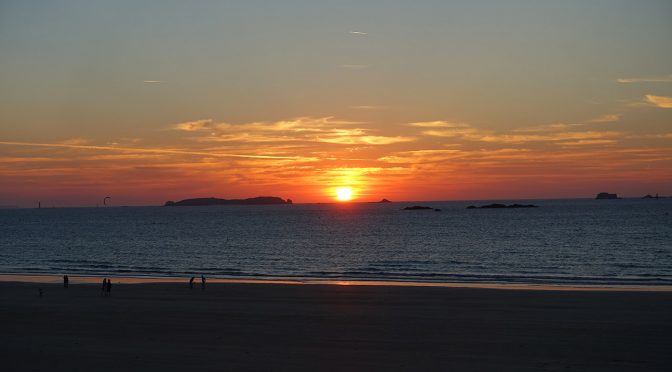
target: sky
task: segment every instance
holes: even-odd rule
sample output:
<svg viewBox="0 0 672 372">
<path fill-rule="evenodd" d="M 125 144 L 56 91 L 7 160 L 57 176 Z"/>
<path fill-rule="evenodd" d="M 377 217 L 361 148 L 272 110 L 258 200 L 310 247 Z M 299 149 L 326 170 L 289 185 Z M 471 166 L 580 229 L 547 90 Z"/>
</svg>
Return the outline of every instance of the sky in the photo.
<svg viewBox="0 0 672 372">
<path fill-rule="evenodd" d="M 116 205 L 162 205 L 165 201 L 196 197 L 245 198 L 268 194 L 301 202 L 332 202 L 337 187 L 351 187 L 356 201 L 502 199 L 592 197 L 603 190 L 625 196 L 672 195 L 672 21 L 672 2 L 665 0 L 500 0 L 218 1 L 65 1 L 1 0 L 0 13 L 0 205 L 94 206 L 110 195 Z"/>
</svg>

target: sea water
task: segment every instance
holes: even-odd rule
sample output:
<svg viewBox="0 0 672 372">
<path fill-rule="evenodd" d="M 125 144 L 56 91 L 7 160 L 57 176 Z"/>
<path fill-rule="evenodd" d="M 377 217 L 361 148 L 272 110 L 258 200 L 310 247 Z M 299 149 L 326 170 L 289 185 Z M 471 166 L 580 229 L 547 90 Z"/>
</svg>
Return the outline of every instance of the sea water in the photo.
<svg viewBox="0 0 672 372">
<path fill-rule="evenodd" d="M 547 200 L 525 201 L 540 207 L 525 209 L 465 209 L 470 204 L 483 205 L 489 202 L 359 203 L 252 206 L 59 208 L 0 210 L 0 273 L 186 277 L 203 274 L 209 278 L 344 280 L 390 280 L 422 282 L 474 282 L 587 285 L 672 285 L 672 199 L 623 199 L 619 200 Z M 404 207 L 417 204 L 426 205 L 442 210 L 405 211 Z"/>
</svg>

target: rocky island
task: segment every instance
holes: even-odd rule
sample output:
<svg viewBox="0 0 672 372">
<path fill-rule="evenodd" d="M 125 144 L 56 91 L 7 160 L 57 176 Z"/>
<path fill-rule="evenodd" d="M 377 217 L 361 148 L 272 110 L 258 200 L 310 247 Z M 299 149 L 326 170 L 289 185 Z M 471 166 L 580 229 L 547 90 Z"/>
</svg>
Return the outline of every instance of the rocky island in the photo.
<svg viewBox="0 0 672 372">
<path fill-rule="evenodd" d="M 223 199 L 211 197 L 212 198 L 201 198 L 187 199 L 176 202 L 171 201 L 167 201 L 164 206 L 206 206 L 229 205 L 264 205 L 287 204 L 292 204 L 292 200 L 290 199 L 285 200 L 279 197 L 261 196 L 263 197 L 258 197 L 243 199 Z"/>
<path fill-rule="evenodd" d="M 431 207 L 425 206 L 409 206 L 411 207 L 406 207 L 401 210 L 429 210 L 440 211 L 440 209 L 435 209 Z"/>
</svg>

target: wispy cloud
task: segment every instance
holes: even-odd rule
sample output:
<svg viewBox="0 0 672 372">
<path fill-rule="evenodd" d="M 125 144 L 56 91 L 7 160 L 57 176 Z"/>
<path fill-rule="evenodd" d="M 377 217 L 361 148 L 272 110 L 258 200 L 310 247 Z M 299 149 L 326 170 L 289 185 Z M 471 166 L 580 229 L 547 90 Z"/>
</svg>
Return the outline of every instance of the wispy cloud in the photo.
<svg viewBox="0 0 672 372">
<path fill-rule="evenodd" d="M 553 132 L 563 130 L 569 130 L 576 127 L 583 125 L 579 124 L 571 123 L 573 124 L 565 123 L 552 123 L 550 124 L 545 124 L 528 127 L 518 128 L 514 129 L 513 132 L 533 133 L 536 132 Z"/>
<path fill-rule="evenodd" d="M 352 35 L 365 36 L 369 34 L 367 32 L 357 31 L 350 31 L 349 33 Z"/>
<path fill-rule="evenodd" d="M 211 119 L 201 119 L 199 120 L 191 121 L 187 122 L 179 123 L 174 126 L 174 129 L 182 131 L 198 131 L 206 129 L 208 130 L 215 129 L 218 125 Z"/>
<path fill-rule="evenodd" d="M 606 114 L 601 116 L 590 120 L 590 123 L 606 123 L 615 122 L 620 120 L 621 116 L 620 114 Z"/>
<path fill-rule="evenodd" d="M 672 74 L 670 75 L 655 77 L 632 78 L 620 78 L 616 80 L 619 83 L 627 84 L 642 83 L 668 83 L 672 82 Z"/>
<path fill-rule="evenodd" d="M 576 130 L 584 126 L 587 126 L 591 124 L 601 124 L 615 122 L 620 120 L 621 116 L 620 114 L 605 114 L 584 122 L 574 123 L 555 123 L 538 125 L 529 127 L 517 128 L 512 131 L 515 132 L 546 132 L 569 131 Z"/>
<path fill-rule="evenodd" d="M 492 131 L 478 129 L 466 123 L 454 123 L 443 121 L 411 123 L 412 126 L 428 129 L 421 132 L 422 135 L 433 137 L 452 138 L 468 141 L 479 142 L 507 144 L 521 144 L 531 142 L 551 142 L 560 143 L 572 141 L 589 140 L 601 140 L 608 139 L 615 142 L 615 138 L 622 136 L 622 132 L 610 131 L 579 131 L 572 128 L 583 125 L 584 124 L 569 124 L 561 123 L 516 129 L 508 133 L 499 133 Z M 589 144 L 589 142 L 585 142 L 581 144 Z M 592 144 L 598 144 L 596 141 Z"/>
<path fill-rule="evenodd" d="M 470 127 L 470 125 L 466 123 L 458 123 L 446 121 L 429 121 L 427 122 L 421 122 L 409 123 L 410 126 L 425 128 L 463 128 Z"/>
<path fill-rule="evenodd" d="M 567 146 L 584 146 L 607 145 L 612 145 L 617 143 L 618 141 L 610 139 L 581 139 L 583 140 L 571 141 L 566 141 L 562 143 L 562 145 Z"/>
<path fill-rule="evenodd" d="M 73 149 L 84 150 L 92 150 L 115 151 L 129 153 L 147 153 L 162 154 L 185 155 L 191 155 L 212 157 L 221 158 L 236 158 L 259 159 L 299 159 L 302 157 L 288 156 L 275 156 L 263 155 L 241 154 L 222 153 L 201 151 L 195 151 L 176 149 L 148 148 L 137 148 L 129 147 L 107 146 L 85 145 L 78 145 L 59 143 L 40 143 L 26 142 L 4 141 L 0 141 L 0 145 L 15 146 L 40 147 Z"/>
<path fill-rule="evenodd" d="M 236 124 L 226 123 L 218 123 L 210 119 L 205 119 L 176 124 L 173 128 L 180 131 L 193 132 L 200 132 L 204 134 L 191 139 L 196 141 L 205 142 L 277 143 L 288 142 L 324 143 L 354 145 L 352 144 L 383 145 L 413 141 L 415 137 L 401 136 L 391 136 L 377 135 L 374 130 L 358 126 L 366 123 L 340 120 L 330 117 L 317 118 L 303 117 L 297 119 L 272 122 L 257 122 Z"/>
<path fill-rule="evenodd" d="M 157 84 L 164 83 L 164 81 L 156 80 L 144 80 L 143 83 L 148 84 Z"/>
<path fill-rule="evenodd" d="M 354 144 L 381 145 L 386 145 L 414 141 L 416 137 L 398 136 L 384 136 L 362 135 L 357 136 L 338 136 L 322 137 L 317 139 L 318 141 L 328 143 L 353 145 Z"/>
<path fill-rule="evenodd" d="M 661 96 L 651 95 L 646 95 L 644 99 L 645 101 L 646 102 L 660 108 L 672 108 L 672 97 Z"/>
<path fill-rule="evenodd" d="M 90 140 L 83 138 L 78 137 L 76 138 L 72 138 L 61 141 L 60 144 L 69 145 L 85 145 L 91 142 L 90 141 Z"/>
<path fill-rule="evenodd" d="M 508 143 L 513 144 L 533 142 L 560 142 L 564 144 L 570 141 L 585 140 L 593 140 L 612 139 L 622 136 L 622 132 L 610 131 L 577 131 L 573 132 L 563 132 L 544 134 L 519 135 L 505 134 L 493 134 L 480 136 L 479 140 L 481 141 L 495 143 Z"/>
</svg>

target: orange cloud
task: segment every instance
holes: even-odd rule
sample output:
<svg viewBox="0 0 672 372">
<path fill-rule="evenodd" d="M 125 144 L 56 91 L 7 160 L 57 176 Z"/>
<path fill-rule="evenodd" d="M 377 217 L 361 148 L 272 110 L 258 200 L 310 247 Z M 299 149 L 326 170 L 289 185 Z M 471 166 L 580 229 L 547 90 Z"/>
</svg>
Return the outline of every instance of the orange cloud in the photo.
<svg viewBox="0 0 672 372">
<path fill-rule="evenodd" d="M 24 142 L 0 141 L 0 145 L 36 147 L 66 148 L 70 149 L 87 150 L 93 150 L 114 151 L 136 153 L 149 153 L 164 154 L 187 155 L 192 155 L 214 157 L 248 158 L 269 159 L 295 159 L 299 157 L 285 156 L 274 156 L 262 155 L 244 154 L 216 153 L 175 149 L 155 148 L 140 148 L 109 146 L 81 145 L 75 145 L 60 143 L 36 143 Z"/>
<path fill-rule="evenodd" d="M 630 84 L 637 83 L 665 83 L 672 82 L 672 75 L 668 75 L 666 76 L 653 77 L 635 78 L 621 78 L 617 79 L 618 83 Z"/>
<path fill-rule="evenodd" d="M 646 95 L 645 97 L 645 101 L 652 105 L 653 105 L 660 108 L 672 108 L 672 97 L 660 96 L 650 95 Z"/>
<path fill-rule="evenodd" d="M 415 137 L 403 136 L 387 136 L 371 134 L 372 130 L 365 128 L 351 128 L 351 126 L 364 123 L 338 120 L 331 117 L 315 118 L 303 117 L 298 119 L 273 122 L 258 122 L 237 124 L 221 123 L 216 123 L 210 119 L 200 120 L 177 124 L 173 128 L 181 131 L 194 132 L 203 131 L 207 134 L 190 139 L 200 142 L 247 142 L 251 143 L 278 142 L 302 142 L 325 143 L 348 145 L 362 144 L 369 145 L 386 145 L 414 141 Z"/>
<path fill-rule="evenodd" d="M 437 122 L 415 123 L 410 125 L 422 127 L 433 127 L 438 129 L 421 131 L 421 134 L 432 137 L 455 138 L 469 141 L 495 143 L 510 144 L 520 144 L 530 142 L 558 142 L 574 140 L 584 140 L 613 139 L 622 136 L 624 133 L 613 131 L 559 131 L 582 125 L 580 124 L 563 124 L 563 123 L 516 129 L 513 134 L 502 134 L 478 129 L 464 123 L 454 124 L 446 122 L 438 121 Z M 524 133 L 528 132 L 532 134 Z"/>
<path fill-rule="evenodd" d="M 459 123 L 444 121 L 430 121 L 428 122 L 417 122 L 408 124 L 411 126 L 425 128 L 463 128 L 470 127 L 470 125 L 466 123 Z"/>
<path fill-rule="evenodd" d="M 591 123 L 607 123 L 619 121 L 621 117 L 621 115 L 617 114 L 606 114 L 599 117 L 590 120 Z"/>
</svg>

